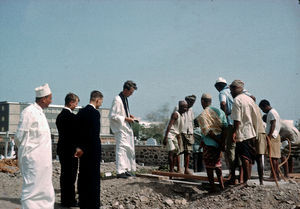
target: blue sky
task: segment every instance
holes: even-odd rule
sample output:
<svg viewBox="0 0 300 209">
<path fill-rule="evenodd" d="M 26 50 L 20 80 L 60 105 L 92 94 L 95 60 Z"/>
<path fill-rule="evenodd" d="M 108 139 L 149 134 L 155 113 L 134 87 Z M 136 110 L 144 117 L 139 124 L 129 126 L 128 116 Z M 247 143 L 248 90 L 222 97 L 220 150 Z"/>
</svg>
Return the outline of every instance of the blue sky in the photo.
<svg viewBox="0 0 300 209">
<path fill-rule="evenodd" d="M 218 106 L 218 93 L 214 87 L 215 80 L 220 76 L 224 77 L 229 83 L 236 78 L 245 81 L 245 86 L 259 101 L 267 98 L 283 118 L 296 120 L 300 118 L 299 98 L 300 48 L 299 40 L 300 34 L 300 5 L 297 0 L 251 0 L 189 0 L 185 1 L 167 0 L 79 1 L 56 0 L 40 1 L 21 1 L 1 0 L 0 8 L 0 101 L 32 102 L 34 98 L 34 88 L 48 82 L 53 92 L 53 104 L 63 104 L 66 93 L 74 91 L 81 99 L 80 105 L 87 105 L 91 91 L 95 89 L 100 90 L 104 95 L 104 107 L 110 108 L 113 97 L 121 91 L 123 82 L 130 79 L 137 83 L 138 89 L 130 99 L 131 114 L 141 117 L 167 103 L 172 107 L 187 95 L 194 94 L 200 98 L 203 92 L 213 95 L 213 105 Z M 202 108 L 198 99 L 194 107 L 196 114 L 201 112 Z"/>
</svg>

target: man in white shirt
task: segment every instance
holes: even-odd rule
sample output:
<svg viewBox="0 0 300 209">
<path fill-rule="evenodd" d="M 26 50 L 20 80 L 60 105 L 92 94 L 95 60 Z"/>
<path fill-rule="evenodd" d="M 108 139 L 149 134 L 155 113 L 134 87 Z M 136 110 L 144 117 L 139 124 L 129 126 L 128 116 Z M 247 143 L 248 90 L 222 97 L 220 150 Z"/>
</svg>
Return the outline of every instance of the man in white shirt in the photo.
<svg viewBox="0 0 300 209">
<path fill-rule="evenodd" d="M 292 148 L 298 144 L 300 144 L 300 135 L 299 131 L 294 125 L 293 120 L 282 120 L 281 118 L 281 128 L 279 134 L 281 138 L 282 143 L 281 150 L 281 160 L 283 163 L 286 159 L 286 156 L 288 156 L 288 152 L 289 152 L 287 139 L 289 140 L 292 146 Z M 292 152 L 288 160 L 288 162 L 283 165 L 285 178 L 286 177 L 288 177 L 288 173 L 293 173 L 294 162 L 293 159 L 293 152 Z"/>
<path fill-rule="evenodd" d="M 193 150 L 194 138 L 193 132 L 194 126 L 194 114 L 192 108 L 196 100 L 196 96 L 195 95 L 185 96 L 185 102 L 186 100 L 188 106 L 188 110 L 183 114 L 184 121 L 181 134 L 183 144 L 184 154 L 184 165 L 185 169 L 184 173 L 187 174 L 192 174 L 190 170 L 188 168 L 189 166 L 190 156 Z"/>
<path fill-rule="evenodd" d="M 181 135 L 184 122 L 183 114 L 187 111 L 188 107 L 188 105 L 186 101 L 179 101 L 178 106 L 179 107 L 178 111 L 175 110 L 171 115 L 171 117 L 166 128 L 165 134 L 164 138 L 163 143 L 166 147 L 168 151 L 169 170 L 170 172 L 174 172 L 175 160 L 177 164 L 177 172 L 181 173 L 179 154 L 183 151 Z"/>
<path fill-rule="evenodd" d="M 230 172 L 230 176 L 229 174 L 230 179 L 228 182 L 231 184 L 235 184 L 235 173 L 236 167 L 239 167 L 240 175 L 240 176 L 239 180 L 242 181 L 243 177 L 243 170 L 241 167 L 241 160 L 237 157 L 236 156 L 236 145 L 233 141 L 233 121 L 231 117 L 231 113 L 233 102 L 233 98 L 230 91 L 228 84 L 227 86 L 227 82 L 224 78 L 220 77 L 216 80 L 215 87 L 219 92 L 219 96 L 220 108 L 225 112 L 227 119 L 228 125 L 226 129 L 226 139 L 225 144 L 226 142 L 225 149 L 225 158 L 228 168 L 229 166 Z M 255 101 L 256 100 L 254 96 L 249 93 L 245 88 L 242 93 L 250 97 Z"/>
<path fill-rule="evenodd" d="M 46 118 L 43 109 L 47 108 L 52 101 L 52 94 L 48 84 L 35 88 L 36 98 L 36 102 L 27 107 L 22 111 L 17 131 L 15 137 L 15 141 L 18 148 L 18 155 L 19 165 L 23 180 L 21 199 L 22 209 L 45 208 L 50 209 L 54 208 L 55 195 L 52 183 L 52 146 L 50 129 Z"/>
<path fill-rule="evenodd" d="M 281 153 L 280 149 L 281 143 L 281 139 L 279 134 L 281 126 L 280 120 L 280 116 L 279 115 L 275 109 L 271 107 L 270 103 L 266 100 L 262 100 L 259 104 L 259 106 L 262 111 L 267 114 L 266 125 L 267 123 L 266 129 L 266 133 L 270 140 L 270 152 L 269 154 L 271 157 L 275 172 L 277 178 L 279 178 L 279 163 L 278 159 L 281 158 Z"/>
<path fill-rule="evenodd" d="M 244 173 L 244 184 L 247 184 L 247 180 L 251 178 L 251 165 L 254 160 L 256 155 L 255 148 L 255 139 L 257 135 L 257 130 L 254 128 L 257 127 L 257 120 L 256 105 L 253 99 L 247 95 L 243 94 L 244 83 L 240 80 L 234 80 L 230 86 L 230 90 L 232 95 L 234 99 L 231 116 L 234 122 L 233 135 L 233 141 L 236 142 L 236 150 L 238 155 L 241 159 Z"/>
</svg>

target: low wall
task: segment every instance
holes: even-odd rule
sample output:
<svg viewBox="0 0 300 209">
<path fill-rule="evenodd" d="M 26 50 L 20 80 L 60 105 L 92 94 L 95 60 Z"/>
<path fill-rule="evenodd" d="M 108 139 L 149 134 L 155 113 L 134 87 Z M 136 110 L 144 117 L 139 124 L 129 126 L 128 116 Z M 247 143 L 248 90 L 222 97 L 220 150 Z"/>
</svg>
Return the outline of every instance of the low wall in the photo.
<svg viewBox="0 0 300 209">
<path fill-rule="evenodd" d="M 164 147 L 160 146 L 153 146 L 137 145 L 135 146 L 136 156 L 136 162 L 139 164 L 143 164 L 147 166 L 158 166 L 167 165 L 168 163 L 168 153 Z M 114 162 L 115 160 L 115 145 L 112 144 L 108 145 L 104 144 L 103 146 L 102 144 L 102 160 L 104 160 L 104 162 Z M 300 173 L 300 158 L 293 158 L 294 160 L 294 172 L 296 173 Z M 270 170 L 270 166 L 268 157 L 266 155 L 264 160 L 265 164 L 264 169 L 265 171 Z M 53 157 L 53 159 L 56 159 L 56 153 L 57 143 L 53 143 L 52 151 Z M 4 142 L 0 140 L 0 154 L 4 155 L 4 146 L 5 146 Z M 193 160 L 191 157 L 190 163 L 190 167 L 192 167 Z M 226 165 L 223 159 L 223 168 L 226 169 Z"/>
<path fill-rule="evenodd" d="M 137 145 L 136 147 L 135 145 L 136 158 L 136 162 L 139 164 L 143 163 L 144 165 L 151 166 L 157 166 L 164 165 L 168 163 L 168 152 L 161 146 L 149 146 Z M 104 162 L 114 162 L 115 160 L 115 145 L 102 145 L 102 160 L 104 160 Z"/>
</svg>

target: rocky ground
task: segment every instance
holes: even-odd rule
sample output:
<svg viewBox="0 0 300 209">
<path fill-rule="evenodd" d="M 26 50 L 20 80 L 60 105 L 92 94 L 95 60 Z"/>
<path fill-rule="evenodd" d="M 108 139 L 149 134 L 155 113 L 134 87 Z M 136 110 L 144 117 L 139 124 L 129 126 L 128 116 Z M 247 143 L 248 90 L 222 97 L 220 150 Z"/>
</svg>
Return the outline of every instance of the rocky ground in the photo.
<svg viewBox="0 0 300 209">
<path fill-rule="evenodd" d="M 101 181 L 101 208 L 126 208 L 130 209 L 161 208 L 208 208 L 215 209 L 220 208 L 224 209 L 239 208 L 248 208 L 255 209 L 261 208 L 270 209 L 272 208 L 277 209 L 282 208 L 287 209 L 292 208 L 296 208 L 300 209 L 300 184 L 292 180 L 287 182 L 281 181 L 279 190 L 274 183 L 269 183 L 263 186 L 257 185 L 256 180 L 251 180 L 248 187 L 242 188 L 238 186 L 225 188 L 227 189 L 220 193 L 212 194 L 208 193 L 208 186 L 206 182 L 198 185 L 190 185 L 172 182 L 173 181 L 159 180 L 156 178 L 146 178 L 138 177 L 135 179 L 118 179 L 110 177 Z M 20 203 L 19 199 L 21 190 L 22 179 L 19 172 L 13 173 L 2 171 L 0 174 L 0 209 L 13 209 L 20 208 Z M 59 176 L 60 170 L 58 161 L 53 161 L 53 183 L 56 194 L 56 201 L 55 208 L 60 209 L 59 203 L 60 199 L 59 184 Z M 105 173 L 114 171 L 115 167 L 113 163 L 102 163 L 100 172 Z M 149 167 L 138 166 L 138 171 L 143 173 L 153 169 Z"/>
</svg>

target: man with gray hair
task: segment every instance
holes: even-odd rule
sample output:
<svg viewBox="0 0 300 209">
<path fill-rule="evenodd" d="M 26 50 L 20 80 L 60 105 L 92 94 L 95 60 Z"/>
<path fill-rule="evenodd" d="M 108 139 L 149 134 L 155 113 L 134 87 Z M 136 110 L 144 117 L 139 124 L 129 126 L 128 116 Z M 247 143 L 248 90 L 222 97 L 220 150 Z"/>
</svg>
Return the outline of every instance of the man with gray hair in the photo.
<svg viewBox="0 0 300 209">
<path fill-rule="evenodd" d="M 241 163 L 240 159 L 236 156 L 236 145 L 233 141 L 233 121 L 231 115 L 232 108 L 233 102 L 233 98 L 230 91 L 228 84 L 227 86 L 227 82 L 224 78 L 220 77 L 216 80 L 215 84 L 215 88 L 219 91 L 219 97 L 220 107 L 225 113 L 227 118 L 228 126 L 226 130 L 227 134 L 226 133 L 225 148 L 225 159 L 230 171 L 230 179 L 228 182 L 231 184 L 235 184 L 235 171 L 236 167 L 239 167 L 240 172 L 240 176 L 239 180 L 242 181 L 243 177 L 243 171 L 241 168 Z M 254 96 L 249 93 L 246 89 L 243 89 L 243 94 L 244 94 L 250 97 L 255 101 L 256 100 Z"/>
<path fill-rule="evenodd" d="M 233 140 L 236 144 L 236 152 L 241 159 L 244 173 L 244 184 L 246 185 L 248 180 L 251 176 L 251 165 L 254 160 L 256 156 L 255 145 L 255 140 L 258 133 L 257 126 L 258 128 L 257 112 L 257 108 L 255 103 L 253 99 L 243 93 L 244 87 L 244 83 L 240 80 L 234 80 L 230 86 L 230 90 L 232 95 L 234 99 L 232 110 L 232 119 L 234 120 L 233 133 Z"/>
<path fill-rule="evenodd" d="M 288 143 L 287 139 L 289 140 L 292 146 L 292 150 L 294 145 L 296 149 L 296 146 L 300 144 L 300 134 L 298 129 L 294 126 L 293 121 L 294 120 L 281 120 L 283 119 L 280 120 L 281 126 L 279 134 L 280 136 L 282 141 L 281 150 L 282 155 L 281 156 L 281 161 L 285 161 L 289 151 L 288 147 Z M 288 160 L 288 162 L 283 165 L 285 178 L 286 177 L 288 177 L 288 173 L 293 173 L 294 162 L 293 161 L 293 153 L 291 153 L 291 155 Z"/>
<path fill-rule="evenodd" d="M 36 102 L 25 108 L 21 114 L 19 123 L 15 137 L 15 141 L 18 148 L 18 155 L 19 167 L 22 175 L 23 181 L 21 199 L 22 209 L 45 208 L 50 209 L 54 208 L 55 195 L 52 183 L 52 146 L 50 129 L 45 115 L 43 109 L 47 108 L 52 101 L 52 94 L 48 84 L 35 88 L 36 98 Z"/>
<path fill-rule="evenodd" d="M 213 175 L 213 171 L 215 170 L 218 178 L 220 189 L 223 190 L 224 188 L 223 178 L 222 176 L 221 151 L 224 147 L 226 134 L 225 130 L 227 126 L 227 122 L 225 113 L 219 108 L 211 107 L 212 99 L 211 95 L 207 94 L 203 94 L 201 98 L 201 104 L 204 110 L 197 118 L 199 125 L 201 129 L 202 136 L 201 137 L 204 143 L 203 150 L 203 157 L 206 168 L 208 178 L 211 186 L 212 192 L 216 192 Z"/>
<path fill-rule="evenodd" d="M 186 101 L 179 101 L 178 104 L 178 111 L 176 110 L 173 112 L 166 128 L 165 134 L 164 138 L 163 143 L 166 147 L 168 151 L 169 170 L 170 172 L 174 172 L 174 167 L 175 161 L 177 164 L 177 172 L 181 172 L 179 155 L 180 155 L 183 150 L 182 143 L 181 135 L 184 124 L 183 114 L 187 111 L 188 107 L 188 105 Z"/>
<path fill-rule="evenodd" d="M 193 150 L 194 138 L 193 132 L 194 126 L 194 114 L 192 108 L 196 100 L 196 96 L 195 95 L 185 96 L 185 100 L 187 103 L 188 110 L 183 114 L 183 117 L 184 121 L 182 129 L 181 136 L 183 144 L 184 154 L 184 165 L 185 169 L 184 173 L 187 174 L 192 174 L 188 168 L 189 166 L 190 156 Z"/>
</svg>

